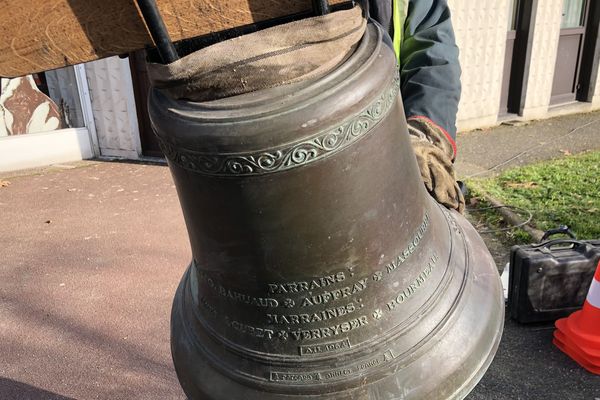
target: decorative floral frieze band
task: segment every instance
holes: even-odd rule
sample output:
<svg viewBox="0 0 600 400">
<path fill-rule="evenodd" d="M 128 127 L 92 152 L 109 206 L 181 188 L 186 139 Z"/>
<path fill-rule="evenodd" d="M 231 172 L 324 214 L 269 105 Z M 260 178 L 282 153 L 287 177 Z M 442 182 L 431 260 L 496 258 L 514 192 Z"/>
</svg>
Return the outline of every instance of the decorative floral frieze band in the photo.
<svg viewBox="0 0 600 400">
<path fill-rule="evenodd" d="M 161 148 L 167 158 L 173 163 L 194 172 L 207 175 L 220 176 L 239 176 L 258 175 L 286 170 L 322 159 L 345 148 L 370 132 L 377 123 L 385 117 L 396 100 L 399 90 L 399 79 L 397 75 L 380 97 L 361 112 L 341 125 L 323 132 L 312 138 L 301 142 L 294 143 L 275 149 L 251 153 L 225 154 L 206 153 L 177 148 L 166 141 L 159 138 Z"/>
</svg>

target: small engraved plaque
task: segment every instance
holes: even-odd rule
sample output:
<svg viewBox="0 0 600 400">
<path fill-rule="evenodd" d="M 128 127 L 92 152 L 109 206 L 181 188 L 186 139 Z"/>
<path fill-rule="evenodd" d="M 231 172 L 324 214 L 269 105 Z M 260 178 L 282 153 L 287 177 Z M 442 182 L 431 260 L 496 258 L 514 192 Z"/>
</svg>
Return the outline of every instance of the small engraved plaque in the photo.
<svg viewBox="0 0 600 400">
<path fill-rule="evenodd" d="M 303 345 L 298 347 L 300 356 L 302 356 L 335 352 L 342 350 L 351 348 L 350 342 L 348 338 L 342 340 L 338 341 L 320 344 L 308 345 Z"/>
</svg>

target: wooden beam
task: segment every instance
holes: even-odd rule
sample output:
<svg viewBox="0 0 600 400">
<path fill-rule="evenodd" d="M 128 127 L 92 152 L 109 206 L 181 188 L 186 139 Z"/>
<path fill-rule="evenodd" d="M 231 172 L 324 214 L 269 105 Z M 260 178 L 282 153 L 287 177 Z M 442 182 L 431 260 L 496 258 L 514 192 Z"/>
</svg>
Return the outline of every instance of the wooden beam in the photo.
<svg viewBox="0 0 600 400">
<path fill-rule="evenodd" d="M 115 55 L 123 54 L 154 45 L 134 0 L 4 0 L 0 11 L 0 76 L 13 77 L 67 66 Z M 311 10 L 311 0 L 157 0 L 158 7 L 173 41 L 177 41 Z M 330 4 L 342 3 L 348 0 L 331 0 Z"/>
</svg>

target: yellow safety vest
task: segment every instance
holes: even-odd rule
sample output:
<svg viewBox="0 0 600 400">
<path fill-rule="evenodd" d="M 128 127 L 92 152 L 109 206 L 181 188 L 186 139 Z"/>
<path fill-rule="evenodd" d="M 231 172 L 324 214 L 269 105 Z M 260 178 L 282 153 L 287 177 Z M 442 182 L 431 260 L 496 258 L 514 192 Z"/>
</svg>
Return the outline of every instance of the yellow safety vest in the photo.
<svg viewBox="0 0 600 400">
<path fill-rule="evenodd" d="M 400 50 L 403 37 L 404 29 L 404 25 L 407 17 L 408 9 L 408 0 L 392 0 L 393 12 L 393 34 L 393 44 L 397 59 L 398 63 L 400 60 Z"/>
</svg>

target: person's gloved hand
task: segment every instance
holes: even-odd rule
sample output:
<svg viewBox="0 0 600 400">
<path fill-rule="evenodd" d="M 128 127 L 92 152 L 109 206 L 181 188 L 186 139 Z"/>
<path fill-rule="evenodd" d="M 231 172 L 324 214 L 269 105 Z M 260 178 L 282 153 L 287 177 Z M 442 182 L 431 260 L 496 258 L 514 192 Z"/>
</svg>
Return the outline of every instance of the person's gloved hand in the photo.
<svg viewBox="0 0 600 400">
<path fill-rule="evenodd" d="M 425 118 L 408 118 L 408 124 L 412 147 L 416 156 L 423 181 L 429 193 L 441 204 L 451 209 L 455 209 L 462 214 L 465 204 L 464 197 L 458 185 L 453 164 L 454 149 L 452 144 L 440 127 Z"/>
</svg>

